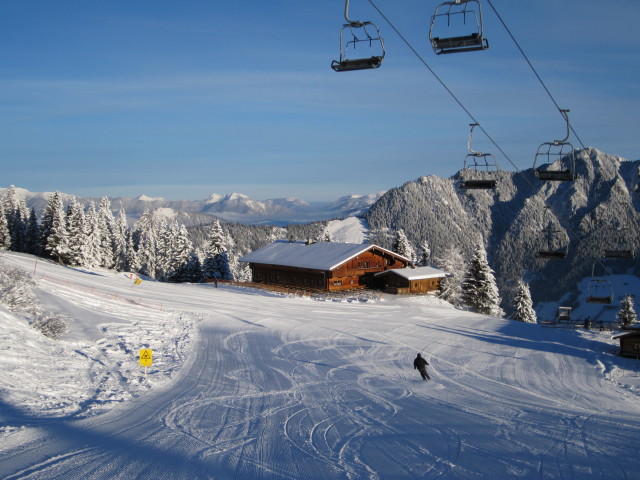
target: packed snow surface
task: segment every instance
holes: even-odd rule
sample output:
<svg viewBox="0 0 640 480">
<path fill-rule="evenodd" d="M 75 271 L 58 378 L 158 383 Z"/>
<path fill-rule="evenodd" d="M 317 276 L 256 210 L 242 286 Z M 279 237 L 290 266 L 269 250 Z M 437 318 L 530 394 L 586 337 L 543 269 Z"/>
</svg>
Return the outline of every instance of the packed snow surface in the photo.
<svg viewBox="0 0 640 480">
<path fill-rule="evenodd" d="M 455 309 L 431 297 L 384 297 L 376 301 L 355 295 L 336 300 L 290 297 L 226 285 L 174 285 L 145 281 L 138 285 L 122 273 L 67 268 L 29 256 L 5 252 L 2 261 L 33 273 L 44 308 L 69 314 L 72 329 L 59 341 L 48 340 L 29 326 L 26 320 L 0 308 L 0 479 L 228 479 L 232 478 L 327 479 L 440 478 L 453 479 L 503 478 L 624 479 L 638 478 L 638 445 L 640 441 L 640 401 L 637 360 L 619 358 L 609 332 L 550 328 L 477 315 Z M 411 364 L 418 351 L 428 360 L 432 381 L 423 382 Z M 153 349 L 153 366 L 146 372 L 137 365 L 140 348 Z"/>
</svg>

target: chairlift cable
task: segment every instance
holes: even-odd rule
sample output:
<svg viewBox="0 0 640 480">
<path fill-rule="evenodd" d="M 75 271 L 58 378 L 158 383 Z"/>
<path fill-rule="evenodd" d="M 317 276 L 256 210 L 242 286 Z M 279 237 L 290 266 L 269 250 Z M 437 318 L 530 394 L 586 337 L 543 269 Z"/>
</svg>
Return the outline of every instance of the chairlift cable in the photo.
<svg viewBox="0 0 640 480">
<path fill-rule="evenodd" d="M 461 108 L 486 136 L 489 140 L 507 160 L 522 177 L 531 188 L 535 190 L 535 186 L 519 167 L 513 162 L 509 156 L 489 134 L 462 102 L 430 66 L 423 57 L 372 0 L 368 0 L 371 5 L 400 38 L 419 60 L 430 72 L 434 77 Z M 565 120 L 565 110 L 559 107 L 555 100 L 529 60 L 526 56 L 513 36 L 489 0 L 488 1 L 490 5 L 514 41 L 554 103 Z M 578 233 L 569 225 L 565 225 L 570 238 Z M 569 127 L 584 149 L 585 148 L 583 143 L 576 133 L 572 126 Z M 598 258 L 594 261 L 601 265 L 606 269 L 608 268 Z"/>
<path fill-rule="evenodd" d="M 559 112 L 564 116 L 563 110 L 559 105 L 545 83 L 520 45 L 511 31 L 508 27 L 503 19 L 496 9 L 491 0 L 486 0 L 507 32 L 531 69 L 536 77 Z M 586 147 L 576 132 L 572 125 L 570 127 L 571 131 L 579 142 L 584 150 Z"/>
<path fill-rule="evenodd" d="M 419 60 L 430 72 L 446 91 L 485 135 L 489 140 L 497 149 L 519 173 L 523 173 L 521 171 L 509 156 L 489 134 L 480 123 L 461 101 L 431 67 L 424 58 L 412 45 L 406 38 L 395 26 L 389 19 L 378 7 L 372 0 L 367 0 L 394 31 Z M 532 188 L 535 188 L 532 182 L 524 175 L 522 175 Z"/>
</svg>

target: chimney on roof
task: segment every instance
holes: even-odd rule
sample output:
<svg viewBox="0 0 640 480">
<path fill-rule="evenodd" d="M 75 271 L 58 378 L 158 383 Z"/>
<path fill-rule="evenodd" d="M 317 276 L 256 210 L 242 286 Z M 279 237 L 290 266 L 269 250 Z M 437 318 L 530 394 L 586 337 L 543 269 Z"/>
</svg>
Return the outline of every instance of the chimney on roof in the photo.
<svg viewBox="0 0 640 480">
<path fill-rule="evenodd" d="M 415 263 L 413 262 L 411 262 L 410 265 L 412 269 L 415 269 L 416 267 Z"/>
</svg>

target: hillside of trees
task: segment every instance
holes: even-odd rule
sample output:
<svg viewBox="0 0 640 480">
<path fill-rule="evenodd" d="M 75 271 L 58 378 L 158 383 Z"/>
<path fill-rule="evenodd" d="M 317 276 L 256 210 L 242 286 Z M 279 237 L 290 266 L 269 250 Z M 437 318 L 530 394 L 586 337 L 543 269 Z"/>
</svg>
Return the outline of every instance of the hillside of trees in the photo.
<svg viewBox="0 0 640 480">
<path fill-rule="evenodd" d="M 637 257 L 625 259 L 602 258 L 606 249 L 631 249 L 635 252 L 640 231 L 640 197 L 638 193 L 640 161 L 629 161 L 588 148 L 577 152 L 575 168 L 577 179 L 571 182 L 544 182 L 537 179 L 532 169 L 516 172 L 497 172 L 496 190 L 464 190 L 460 188 L 460 174 L 448 179 L 432 176 L 424 177 L 388 191 L 363 216 L 371 230 L 371 242 L 388 248 L 393 245 L 396 230 L 402 229 L 412 245 L 429 244 L 434 263 L 452 255 L 452 249 L 457 250 L 463 259 L 470 259 L 479 239 L 485 246 L 489 263 L 494 270 L 505 308 L 512 304 L 518 293 L 519 282 L 524 279 L 530 286 L 534 302 L 563 300 L 568 304 L 575 300 L 577 282 L 586 277 L 622 273 L 640 275 L 640 264 Z M 537 253 L 546 249 L 565 249 L 566 259 L 541 259 Z"/>
<path fill-rule="evenodd" d="M 169 222 L 157 211 L 148 210 L 129 228 L 126 213 L 122 207 L 117 215 L 113 214 L 109 199 L 103 198 L 98 205 L 91 201 L 86 209 L 72 196 L 63 201 L 63 195 L 58 192 L 52 193 L 41 213 L 29 208 L 15 187 L 10 187 L 0 199 L 0 249 L 28 253 L 55 260 L 66 265 L 91 268 L 99 267 L 137 273 L 148 278 L 173 282 L 201 282 L 207 277 L 243 281 L 251 280 L 247 265 L 237 261 L 240 257 L 277 239 L 288 238 L 299 239 L 320 238 L 327 222 L 316 222 L 304 225 L 291 225 L 287 227 L 245 225 L 215 221 L 211 224 L 188 228 L 174 220 Z"/>
</svg>

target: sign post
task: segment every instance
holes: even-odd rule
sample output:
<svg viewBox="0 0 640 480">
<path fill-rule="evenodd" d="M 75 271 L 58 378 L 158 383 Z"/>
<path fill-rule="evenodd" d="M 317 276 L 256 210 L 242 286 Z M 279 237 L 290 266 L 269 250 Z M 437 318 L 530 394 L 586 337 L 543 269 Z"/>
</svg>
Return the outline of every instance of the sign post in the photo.
<svg viewBox="0 0 640 480">
<path fill-rule="evenodd" d="M 140 349 L 139 358 L 139 360 L 140 366 L 144 367 L 145 375 L 145 381 L 147 377 L 147 368 L 151 366 L 152 366 L 152 350 L 150 349 Z"/>
</svg>

